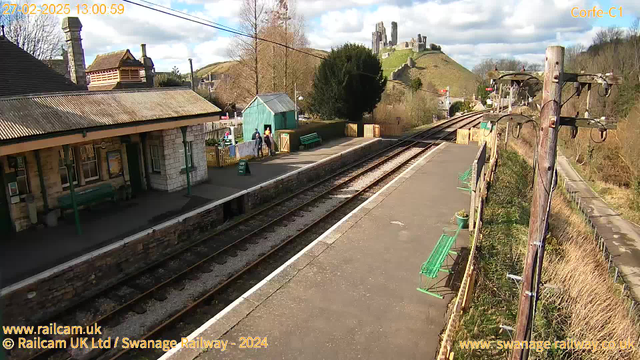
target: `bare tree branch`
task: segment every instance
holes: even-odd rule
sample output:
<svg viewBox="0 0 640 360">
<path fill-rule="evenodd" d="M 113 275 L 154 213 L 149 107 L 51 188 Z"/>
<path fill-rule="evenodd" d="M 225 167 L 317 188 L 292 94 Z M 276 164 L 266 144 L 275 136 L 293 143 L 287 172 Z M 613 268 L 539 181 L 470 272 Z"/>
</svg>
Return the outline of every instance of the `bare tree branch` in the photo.
<svg viewBox="0 0 640 360">
<path fill-rule="evenodd" d="M 24 14 L 16 11 L 13 15 L 0 15 L 0 24 L 5 26 L 5 34 L 8 39 L 21 48 L 35 57 L 42 60 L 55 58 L 60 55 L 60 50 L 64 42 L 59 22 L 55 16 L 46 14 Z M 22 0 L 18 4 L 19 7 L 26 3 Z M 6 1 L 0 1 L 0 9 L 2 4 L 7 3 Z"/>
</svg>

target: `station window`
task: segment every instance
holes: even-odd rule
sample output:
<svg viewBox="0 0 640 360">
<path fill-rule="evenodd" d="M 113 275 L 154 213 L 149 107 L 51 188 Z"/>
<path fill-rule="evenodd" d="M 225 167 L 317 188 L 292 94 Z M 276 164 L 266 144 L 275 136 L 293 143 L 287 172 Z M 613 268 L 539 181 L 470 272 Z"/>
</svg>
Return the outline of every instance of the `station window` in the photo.
<svg viewBox="0 0 640 360">
<path fill-rule="evenodd" d="M 85 181 L 95 180 L 94 179 L 99 179 L 98 164 L 95 148 L 92 144 L 80 146 L 81 164 L 83 174 Z"/>
<path fill-rule="evenodd" d="M 60 148 L 59 153 L 59 169 L 62 187 L 66 187 L 69 186 L 69 176 L 67 168 L 64 163 L 64 150 Z M 70 149 L 69 157 L 73 167 L 73 178 L 74 184 L 77 184 L 77 168 L 73 149 Z"/>
<path fill-rule="evenodd" d="M 20 195 L 28 194 L 30 192 L 29 190 L 28 173 L 27 175 L 26 156 L 20 156 L 16 158 L 16 178 L 18 189 Z"/>
<path fill-rule="evenodd" d="M 161 154 L 160 147 L 157 145 L 150 145 L 151 165 L 153 173 L 154 172 L 161 172 Z"/>
<path fill-rule="evenodd" d="M 187 148 L 186 146 L 187 155 L 187 159 L 189 168 L 191 168 L 193 165 L 193 161 L 192 146 L 192 142 L 187 142 Z"/>
</svg>

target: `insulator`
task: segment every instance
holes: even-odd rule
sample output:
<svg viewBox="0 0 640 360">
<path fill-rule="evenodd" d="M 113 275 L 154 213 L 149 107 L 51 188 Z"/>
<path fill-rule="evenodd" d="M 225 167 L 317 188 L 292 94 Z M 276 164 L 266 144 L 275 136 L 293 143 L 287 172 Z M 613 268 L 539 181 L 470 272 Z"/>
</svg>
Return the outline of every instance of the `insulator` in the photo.
<svg viewBox="0 0 640 360">
<path fill-rule="evenodd" d="M 607 133 L 607 129 L 600 129 L 600 138 L 603 143 L 606 140 L 608 132 Z"/>
<path fill-rule="evenodd" d="M 578 127 L 576 126 L 571 126 L 570 129 L 570 135 L 572 139 L 575 139 L 577 137 L 578 131 Z"/>
</svg>

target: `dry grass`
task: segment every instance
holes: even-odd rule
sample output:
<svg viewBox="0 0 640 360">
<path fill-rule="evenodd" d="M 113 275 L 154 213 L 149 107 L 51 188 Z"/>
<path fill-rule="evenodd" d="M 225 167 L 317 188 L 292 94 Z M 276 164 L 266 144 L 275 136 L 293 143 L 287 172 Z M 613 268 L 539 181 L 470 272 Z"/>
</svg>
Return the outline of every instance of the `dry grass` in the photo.
<svg viewBox="0 0 640 360">
<path fill-rule="evenodd" d="M 635 207 L 633 200 L 635 195 L 633 189 L 619 186 L 599 180 L 589 182 L 592 187 L 611 207 L 622 215 L 622 217 L 638 224 L 640 224 L 640 212 Z"/>
<path fill-rule="evenodd" d="M 608 272 L 606 263 L 594 240 L 592 231 L 585 222 L 582 216 L 570 203 L 560 190 L 553 199 L 549 230 L 553 236 L 549 242 L 543 277 L 544 282 L 558 286 L 557 290 L 547 291 L 542 298 L 543 305 L 556 310 L 554 317 L 555 325 L 561 327 L 566 337 L 582 340 L 622 342 L 628 340 L 637 342 L 639 331 L 638 325 L 629 315 L 629 302 L 621 296 L 621 286 L 614 283 Z M 640 350 L 610 350 L 598 349 L 594 351 L 573 352 L 570 358 L 583 359 L 640 359 Z M 512 146 L 531 164 L 533 134 L 524 129 L 521 138 L 511 142 Z M 537 322 L 549 319 L 537 319 Z"/>
</svg>

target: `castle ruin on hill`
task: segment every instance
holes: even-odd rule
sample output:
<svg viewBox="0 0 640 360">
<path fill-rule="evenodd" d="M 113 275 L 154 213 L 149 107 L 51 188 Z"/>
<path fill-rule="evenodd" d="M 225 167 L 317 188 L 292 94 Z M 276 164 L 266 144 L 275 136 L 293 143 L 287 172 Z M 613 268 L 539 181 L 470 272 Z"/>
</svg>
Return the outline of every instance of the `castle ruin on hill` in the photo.
<svg viewBox="0 0 640 360">
<path fill-rule="evenodd" d="M 375 25 L 375 30 L 372 34 L 372 52 L 377 55 L 385 48 L 392 48 L 394 50 L 402 50 L 411 49 L 415 52 L 426 50 L 427 37 L 420 34 L 417 35 L 417 40 L 413 38 L 409 41 L 398 43 L 397 36 L 398 32 L 397 23 L 392 21 L 391 26 L 391 39 L 388 40 L 385 27 L 382 21 Z"/>
</svg>

